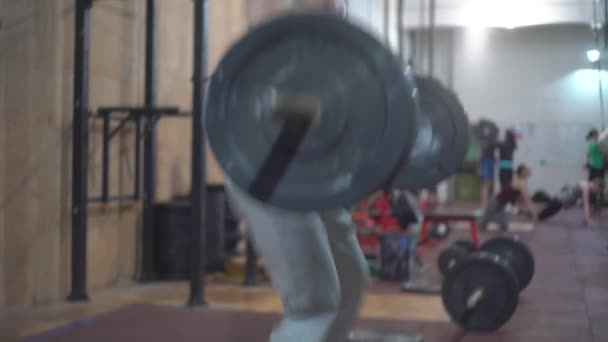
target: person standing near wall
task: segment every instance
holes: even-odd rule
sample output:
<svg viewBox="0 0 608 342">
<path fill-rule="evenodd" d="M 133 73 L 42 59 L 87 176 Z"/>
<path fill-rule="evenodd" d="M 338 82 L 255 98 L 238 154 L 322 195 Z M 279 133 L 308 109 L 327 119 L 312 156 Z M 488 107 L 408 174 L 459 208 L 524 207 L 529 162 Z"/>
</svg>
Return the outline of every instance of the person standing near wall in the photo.
<svg viewBox="0 0 608 342">
<path fill-rule="evenodd" d="M 485 209 L 488 203 L 488 201 L 493 191 L 493 187 L 495 167 L 495 152 L 496 146 L 493 144 L 483 147 L 480 162 L 480 166 L 479 170 L 482 184 L 481 187 L 481 208 Z"/>
<path fill-rule="evenodd" d="M 601 151 L 599 145 L 599 141 L 600 137 L 599 133 L 597 129 L 592 129 L 588 134 L 586 138 L 587 142 L 587 147 L 586 166 L 588 170 L 588 180 L 591 181 L 598 178 L 603 179 L 605 171 L 605 165 L 604 156 Z"/>
<path fill-rule="evenodd" d="M 499 156 L 499 178 L 501 189 L 505 187 L 510 185 L 513 179 L 514 167 L 513 158 L 515 150 L 517 149 L 517 137 L 515 131 L 512 129 L 510 129 L 505 132 L 505 140 L 499 144 L 498 148 Z"/>
<path fill-rule="evenodd" d="M 600 189 L 593 199 L 589 199 L 594 205 L 603 202 L 603 186 L 605 175 L 605 157 L 600 147 L 600 142 L 604 137 L 605 131 L 601 137 L 597 129 L 591 129 L 586 137 L 587 143 L 586 167 L 588 171 L 588 181 L 592 182 L 596 180 L 600 180 Z"/>
</svg>

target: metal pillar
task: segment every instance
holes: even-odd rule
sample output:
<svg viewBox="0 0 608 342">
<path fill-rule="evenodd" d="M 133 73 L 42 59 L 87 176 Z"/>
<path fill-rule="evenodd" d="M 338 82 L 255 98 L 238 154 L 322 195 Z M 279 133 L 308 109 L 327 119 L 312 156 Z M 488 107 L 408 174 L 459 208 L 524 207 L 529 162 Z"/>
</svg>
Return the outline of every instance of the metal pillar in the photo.
<svg viewBox="0 0 608 342">
<path fill-rule="evenodd" d="M 388 46 L 390 46 L 390 34 L 389 30 L 390 26 L 390 10 L 389 6 L 390 4 L 390 0 L 384 0 L 383 3 L 383 23 L 384 43 Z"/>
<path fill-rule="evenodd" d="M 605 117 L 604 112 L 605 114 L 604 98 L 603 91 L 602 70 L 602 66 L 601 61 L 597 61 L 595 66 L 596 66 L 598 77 L 598 89 L 599 109 L 600 115 L 601 131 L 602 131 L 606 128 Z"/>
<path fill-rule="evenodd" d="M 134 142 L 135 150 L 134 184 L 134 200 L 140 200 L 141 198 L 141 147 L 142 117 L 137 117 L 135 125 L 135 133 Z"/>
<path fill-rule="evenodd" d="M 404 5 L 404 0 L 398 0 L 397 7 L 397 26 L 398 52 L 401 66 L 405 65 L 405 52 L 403 38 L 404 40 L 403 34 L 404 26 L 403 28 Z"/>
<path fill-rule="evenodd" d="M 428 58 L 429 62 L 428 67 L 428 72 L 429 76 L 433 76 L 435 67 L 434 52 L 435 48 L 434 43 L 435 38 L 436 4 L 436 0 L 430 0 L 429 9 L 429 22 L 428 45 L 429 43 L 428 50 Z"/>
<path fill-rule="evenodd" d="M 71 290 L 67 301 L 87 301 L 88 297 L 86 288 L 87 242 L 87 180 L 88 124 L 89 62 L 90 24 L 90 12 L 93 0 L 75 0 L 75 17 L 73 95 L 72 182 L 72 197 L 71 224 L 72 228 L 71 245 Z"/>
<path fill-rule="evenodd" d="M 109 199 L 109 186 L 110 152 L 110 113 L 108 112 L 101 113 L 103 122 L 102 152 L 102 190 L 101 199 L 103 203 L 107 203 Z"/>
<path fill-rule="evenodd" d="M 604 49 L 608 48 L 608 0 L 604 0 L 603 4 L 604 10 L 604 21 L 602 27 L 602 32 L 604 40 L 604 44 L 603 49 Z"/>
<path fill-rule="evenodd" d="M 144 123 L 143 179 L 143 215 L 142 246 L 143 260 L 141 281 L 152 281 L 156 279 L 154 264 L 154 206 L 156 190 L 156 149 L 157 139 L 155 127 L 155 116 L 150 113 L 147 114 Z M 157 0 L 147 0 L 145 51 L 145 108 L 151 108 L 156 105 L 157 85 L 156 79 L 157 47 Z"/>
<path fill-rule="evenodd" d="M 250 236 L 247 238 L 246 251 L 246 270 L 245 279 L 243 285 L 249 287 L 253 287 L 258 285 L 257 272 L 258 257 L 251 237 Z"/>
<path fill-rule="evenodd" d="M 415 65 L 417 65 L 417 69 L 418 73 L 422 73 L 425 70 L 427 70 L 427 66 L 425 62 L 425 41 L 426 41 L 424 29 L 423 29 L 426 25 L 426 15 L 425 17 L 426 9 L 426 0 L 419 0 L 419 27 L 416 31 L 416 41 L 418 44 L 416 48 L 417 55 Z"/>
<path fill-rule="evenodd" d="M 192 119 L 192 147 L 191 180 L 192 222 L 190 245 L 190 296 L 188 306 L 201 306 L 206 305 L 204 297 L 204 271 L 206 263 L 206 252 L 203 247 L 206 243 L 206 233 L 205 216 L 206 203 L 205 199 L 206 191 L 206 166 L 204 122 L 203 120 L 205 100 L 205 85 L 207 70 L 207 0 L 194 0 L 194 47 L 193 70 Z"/>
</svg>

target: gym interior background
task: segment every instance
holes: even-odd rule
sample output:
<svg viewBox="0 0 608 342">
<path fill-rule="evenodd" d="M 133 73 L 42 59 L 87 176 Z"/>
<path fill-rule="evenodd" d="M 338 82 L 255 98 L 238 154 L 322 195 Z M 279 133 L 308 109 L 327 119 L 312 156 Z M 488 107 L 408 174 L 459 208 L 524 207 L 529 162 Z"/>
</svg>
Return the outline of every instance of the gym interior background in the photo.
<svg viewBox="0 0 608 342">
<path fill-rule="evenodd" d="M 592 0 L 480 1 L 405 1 L 400 19 L 397 0 L 348 0 L 347 17 L 371 32 L 397 53 L 400 45 L 406 52 L 403 58 L 411 61 L 418 72 L 432 74 L 457 93 L 472 123 L 483 118 L 493 120 L 501 130 L 519 126 L 524 136 L 516 155 L 517 162 L 524 162 L 534 168 L 529 188 L 557 192 L 564 185 L 584 178 L 585 136 L 591 128 L 605 128 L 604 95 L 608 79 L 601 66 L 604 54 L 605 2 Z M 11 314 L 25 316 L 65 303 L 71 289 L 72 235 L 72 179 L 74 67 L 75 0 L 0 0 L 0 335 L 10 339 L 43 333 L 45 329 L 11 321 Z M 155 106 L 179 107 L 179 115 L 161 115 L 156 123 L 153 160 L 155 164 L 153 204 L 179 201 L 190 196 L 192 123 L 189 114 L 192 106 L 193 24 L 193 0 L 161 0 L 155 1 L 157 9 L 156 87 Z M 142 0 L 95 0 L 90 19 L 89 110 L 95 112 L 99 107 L 140 106 L 145 104 L 146 2 Z M 145 279 L 144 201 L 128 198 L 106 202 L 92 200 L 87 204 L 86 265 L 86 288 L 93 302 L 102 300 L 94 294 L 118 288 L 132 288 L 156 282 Z M 208 0 L 207 45 L 207 70 L 211 73 L 226 50 L 249 30 L 252 6 L 257 0 Z M 130 194 L 138 182 L 145 182 L 146 161 L 136 167 L 135 126 L 131 121 L 118 130 L 109 144 L 108 192 L 113 195 Z M 88 192 L 91 199 L 102 195 L 103 172 L 103 120 L 89 119 L 88 166 Z M 475 171 L 463 170 L 438 186 L 440 203 L 478 202 L 479 184 Z M 206 177 L 210 188 L 223 185 L 222 171 L 207 146 Z M 599 63 L 590 63 L 586 53 L 594 48 L 603 52 Z M 48 325 L 47 331 L 70 323 L 65 320 Z M 606 275 L 608 260 L 595 265 Z M 568 237 L 573 233 L 556 229 L 555 236 Z M 551 239 L 550 248 L 565 245 Z M 598 230 L 604 237 L 605 219 Z M 435 16 L 429 17 L 431 2 Z M 585 236 L 585 243 L 597 239 Z"/>
</svg>

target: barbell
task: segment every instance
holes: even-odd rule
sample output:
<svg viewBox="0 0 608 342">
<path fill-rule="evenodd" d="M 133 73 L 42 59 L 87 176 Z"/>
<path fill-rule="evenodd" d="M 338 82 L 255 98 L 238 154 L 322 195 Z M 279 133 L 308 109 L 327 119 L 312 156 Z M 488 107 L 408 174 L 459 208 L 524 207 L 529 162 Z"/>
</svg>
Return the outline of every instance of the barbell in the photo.
<svg viewBox="0 0 608 342">
<path fill-rule="evenodd" d="M 499 256 L 485 251 L 481 251 L 472 254 L 457 262 L 443 280 L 441 293 L 443 303 L 452 320 L 466 331 L 493 332 L 509 321 L 517 308 L 519 297 L 518 285 L 516 275 L 506 261 Z"/>
<path fill-rule="evenodd" d="M 209 83 L 205 122 L 209 144 L 225 174 L 239 187 L 258 200 L 283 209 L 298 211 L 313 211 L 343 207 L 350 207 L 380 189 L 405 187 L 409 190 L 441 181 L 461 164 L 468 140 L 459 128 L 469 123 L 456 97 L 435 81 L 405 76 L 398 60 L 381 42 L 357 26 L 331 15 L 300 14 L 281 17 L 257 26 L 234 44 L 222 58 Z M 429 154 L 423 162 L 411 157 L 424 152 Z M 432 135 L 429 142 L 420 138 L 422 132 Z M 434 177 L 422 177 L 421 173 L 432 173 Z"/>
<path fill-rule="evenodd" d="M 510 237 L 502 236 L 487 240 L 477 251 L 467 252 L 460 246 L 461 253 L 455 256 L 450 267 L 445 270 L 441 293 L 443 303 L 452 320 L 466 330 L 487 332 L 497 330 L 511 319 L 518 305 L 519 295 L 530 283 L 533 277 L 535 269 L 535 263 L 533 255 L 529 248 L 517 237 Z M 453 249 L 459 246 L 449 247 Z"/>
</svg>

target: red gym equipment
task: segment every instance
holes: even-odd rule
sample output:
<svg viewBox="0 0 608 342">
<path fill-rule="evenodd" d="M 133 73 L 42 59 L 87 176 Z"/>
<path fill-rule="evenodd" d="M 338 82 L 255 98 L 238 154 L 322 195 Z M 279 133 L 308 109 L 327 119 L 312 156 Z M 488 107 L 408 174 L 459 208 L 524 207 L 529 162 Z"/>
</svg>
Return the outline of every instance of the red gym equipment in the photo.
<svg viewBox="0 0 608 342">
<path fill-rule="evenodd" d="M 398 232 L 405 230 L 400 225 L 397 219 L 390 215 L 391 206 L 389 196 L 384 192 L 380 192 L 375 194 L 369 199 L 361 204 L 357 209 L 352 212 L 352 218 L 358 228 L 358 239 L 363 253 L 367 256 L 375 256 L 378 250 L 380 237 L 386 234 Z M 434 239 L 429 239 L 429 225 L 434 224 L 448 223 L 455 221 L 464 221 L 469 223 L 471 240 L 475 246 L 479 246 L 477 227 L 476 223 L 477 215 L 471 212 L 438 210 L 436 201 L 428 200 L 420 200 L 417 204 L 419 209 L 424 215 L 421 231 L 418 241 L 420 241 L 420 246 L 429 247 L 433 247 L 439 242 Z"/>
</svg>

